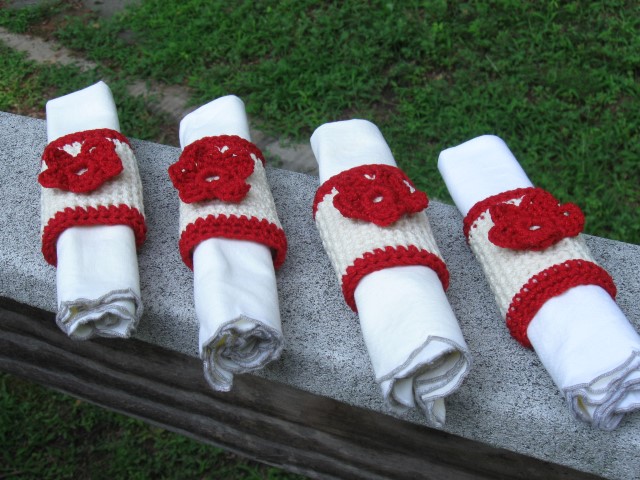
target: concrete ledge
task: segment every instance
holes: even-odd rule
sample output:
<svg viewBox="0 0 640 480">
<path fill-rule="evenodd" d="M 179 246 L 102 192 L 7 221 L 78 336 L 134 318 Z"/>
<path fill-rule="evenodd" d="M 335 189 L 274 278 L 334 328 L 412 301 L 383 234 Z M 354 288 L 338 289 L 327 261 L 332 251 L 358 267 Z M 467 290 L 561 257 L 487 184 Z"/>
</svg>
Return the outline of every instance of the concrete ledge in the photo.
<svg viewBox="0 0 640 480">
<path fill-rule="evenodd" d="M 525 350 L 510 338 L 480 269 L 462 237 L 461 219 L 455 208 L 432 201 L 429 213 L 439 245 L 452 275 L 448 295 L 474 357 L 474 369 L 458 392 L 448 399 L 446 432 L 482 444 L 612 479 L 634 479 L 640 469 L 640 413 L 628 415 L 614 432 L 600 432 L 574 419 L 534 352 Z M 278 274 L 280 302 L 286 345 L 282 358 L 261 372 L 257 384 L 266 380 L 318 396 L 384 414 L 390 419 L 373 376 L 356 317 L 345 304 L 311 218 L 311 206 L 317 183 L 317 177 L 271 169 L 267 173 L 290 246 L 287 261 Z M 197 357 L 197 323 L 193 306 L 192 273 L 181 263 L 178 252 L 178 200 L 166 172 L 179 154 L 179 149 L 145 142 L 133 141 L 143 180 L 149 234 L 139 256 L 145 314 L 135 337 L 144 343 L 192 357 Z M 45 263 L 40 252 L 39 223 L 39 187 L 36 181 L 40 156 L 46 143 L 45 121 L 0 113 L 0 170 L 3 180 L 0 190 L 6 206 L 0 213 L 0 296 L 50 312 L 56 309 L 55 270 Z M 640 274 L 640 246 L 590 236 L 586 239 L 595 257 L 611 273 L 619 288 L 618 303 L 636 328 L 640 328 Z M 424 423 L 416 411 L 401 418 L 418 426 Z M 250 383 L 252 376 L 245 376 L 240 383 Z"/>
</svg>

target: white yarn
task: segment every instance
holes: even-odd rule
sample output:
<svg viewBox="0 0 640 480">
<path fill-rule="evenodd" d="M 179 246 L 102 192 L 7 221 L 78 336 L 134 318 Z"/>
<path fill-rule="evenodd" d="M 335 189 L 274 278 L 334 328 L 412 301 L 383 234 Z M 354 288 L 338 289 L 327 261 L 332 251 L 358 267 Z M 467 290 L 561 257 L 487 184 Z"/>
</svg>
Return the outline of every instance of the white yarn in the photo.
<svg viewBox="0 0 640 480">
<path fill-rule="evenodd" d="M 115 144 L 115 150 L 123 165 L 123 171 L 115 177 L 109 180 L 92 192 L 80 194 L 55 188 L 41 188 L 41 226 L 42 230 L 56 213 L 65 209 L 80 207 L 85 209 L 91 207 L 118 205 L 124 204 L 137 209 L 144 215 L 142 188 L 136 159 L 130 146 L 115 139 L 108 139 Z M 77 142 L 63 147 L 66 152 L 74 156 L 80 152 L 81 144 Z M 42 170 L 46 170 L 46 164 L 42 161 Z"/>
<path fill-rule="evenodd" d="M 442 259 L 434 238 L 429 221 L 424 211 L 415 214 L 407 215 L 388 227 L 382 228 L 370 222 L 345 217 L 333 206 L 333 199 L 338 192 L 334 189 L 332 193 L 319 202 L 316 214 L 316 224 L 324 246 L 340 282 L 347 268 L 366 253 L 389 246 L 393 247 L 414 245 L 420 249 L 426 250 Z"/>
</svg>

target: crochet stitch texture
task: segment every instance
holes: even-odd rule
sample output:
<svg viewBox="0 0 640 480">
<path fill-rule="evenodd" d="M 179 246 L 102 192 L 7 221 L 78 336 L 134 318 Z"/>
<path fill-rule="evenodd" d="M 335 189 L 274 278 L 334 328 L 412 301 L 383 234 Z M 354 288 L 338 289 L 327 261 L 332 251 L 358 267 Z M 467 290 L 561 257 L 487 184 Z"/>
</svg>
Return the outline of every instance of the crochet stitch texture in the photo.
<svg viewBox="0 0 640 480">
<path fill-rule="evenodd" d="M 436 254 L 413 245 L 404 246 L 377 248 L 371 252 L 365 252 L 362 257 L 356 258 L 352 265 L 347 267 L 345 274 L 341 278 L 343 295 L 347 304 L 353 311 L 357 312 L 357 307 L 355 301 L 355 291 L 360 281 L 368 274 L 391 267 L 404 266 L 423 266 L 428 267 L 435 271 L 445 291 L 449 285 L 449 273 L 443 260 Z"/>
<path fill-rule="evenodd" d="M 562 293 L 575 286 L 591 284 L 601 286 L 613 297 L 616 292 L 615 285 L 607 272 L 595 263 L 582 237 L 569 235 L 575 233 L 576 224 L 583 224 L 575 209 L 549 201 L 550 194 L 535 206 L 535 215 L 531 215 L 526 203 L 524 208 L 517 207 L 530 200 L 540 189 L 524 188 L 509 191 L 487 198 L 472 207 L 464 220 L 464 231 L 472 250 L 482 267 L 497 301 L 500 312 L 504 316 L 511 334 L 524 346 L 532 348 L 526 333 L 529 324 L 542 305 L 549 299 Z M 502 247 L 491 240 L 491 233 L 496 225 L 492 216 L 498 211 L 499 223 L 503 211 L 501 205 L 515 206 L 509 213 L 520 213 L 522 218 L 511 216 L 510 221 L 517 226 L 512 231 L 511 245 L 515 244 L 518 249 Z M 567 211 L 568 215 L 561 213 L 568 220 L 562 227 L 539 220 L 544 214 L 543 205 L 551 216 Z M 548 229 L 545 235 L 527 236 L 528 226 L 532 224 L 532 217 L 535 225 L 541 224 Z M 537 238 L 539 243 L 530 245 L 531 238 Z M 525 239 L 518 238 L 519 230 L 523 232 Z"/>
<path fill-rule="evenodd" d="M 50 155 L 50 152 L 61 150 L 70 156 L 71 165 L 74 157 L 81 154 L 88 138 L 90 146 L 98 136 L 113 145 L 115 153 L 122 165 L 122 172 L 102 182 L 100 186 L 89 192 L 81 193 L 54 187 L 41 187 L 41 218 L 42 250 L 45 260 L 53 266 L 57 265 L 56 245 L 59 235 L 69 227 L 95 225 L 127 225 L 133 229 L 138 247 L 142 244 L 146 235 L 142 189 L 136 160 L 128 140 L 117 131 L 106 129 L 98 129 L 80 132 L 76 132 L 58 139 L 48 145 L 43 156 Z M 44 160 L 41 166 L 42 173 L 49 168 Z M 82 176 L 93 170 L 87 169 Z M 63 175 L 68 176 L 69 170 Z"/>
<path fill-rule="evenodd" d="M 428 199 L 425 193 L 417 190 L 405 173 L 397 167 L 381 164 L 370 164 L 352 168 L 330 178 L 319 187 L 314 200 L 314 216 L 317 207 L 317 203 L 335 188 L 338 192 L 333 199 L 334 206 L 346 217 L 372 222 L 379 226 L 385 227 L 394 223 L 406 214 L 417 213 L 427 208 L 428 204 Z"/>
<path fill-rule="evenodd" d="M 279 226 L 264 219 L 260 220 L 255 217 L 248 218 L 244 216 L 240 217 L 222 214 L 218 216 L 210 215 L 205 218 L 199 218 L 194 222 L 187 225 L 181 235 L 179 242 L 179 249 L 183 261 L 189 268 L 193 270 L 193 253 L 196 247 L 204 240 L 216 237 L 251 241 L 264 244 L 271 249 L 275 268 L 279 268 L 284 262 L 287 248 L 287 241 L 284 232 Z"/>
<path fill-rule="evenodd" d="M 179 208 L 180 212 L 179 228 L 180 232 L 179 248 L 182 259 L 189 268 L 193 268 L 192 254 L 199 243 L 210 238 L 224 238 L 253 241 L 267 245 L 271 249 L 276 269 L 281 266 L 286 255 L 287 245 L 286 235 L 279 221 L 273 198 L 267 181 L 263 155 L 255 145 L 237 136 L 224 135 L 215 137 L 205 137 L 190 144 L 183 152 L 190 156 L 198 152 L 208 154 L 212 145 L 225 155 L 220 162 L 223 166 L 229 159 L 234 162 L 236 147 L 239 156 L 246 155 L 251 159 L 253 171 L 246 179 L 248 188 L 243 198 L 239 201 L 225 201 L 219 198 L 188 203 L 181 200 Z M 221 176 L 217 181 L 220 185 L 219 189 L 226 190 L 225 182 L 237 183 L 235 178 Z M 178 169 L 177 165 L 182 165 L 182 154 L 180 159 L 169 168 L 170 175 Z M 187 153 L 189 146 L 193 148 Z"/>
<path fill-rule="evenodd" d="M 344 179 L 351 178 L 354 169 L 349 169 L 329 179 L 319 187 L 314 202 L 315 221 L 325 249 L 340 282 L 346 303 L 352 310 L 357 311 L 354 296 L 355 289 L 362 278 L 372 272 L 395 266 L 421 265 L 430 267 L 437 273 L 445 289 L 448 285 L 448 272 L 437 246 L 425 211 L 403 214 L 399 219 L 387 226 L 378 226 L 375 221 L 380 217 L 374 217 L 370 221 L 346 216 L 336 207 L 334 199 L 343 191 L 337 189 L 349 184 L 348 180 L 342 181 L 339 177 L 344 175 Z M 355 167 L 357 175 L 364 175 L 371 166 Z M 403 183 L 409 194 L 414 193 Z M 371 169 L 372 174 L 377 169 Z"/>
<path fill-rule="evenodd" d="M 38 181 L 43 187 L 60 189 L 77 193 L 88 193 L 98 188 L 104 183 L 122 172 L 123 166 L 121 161 L 116 152 L 114 140 L 123 143 L 129 144 L 128 140 L 118 132 L 108 129 L 97 129 L 89 131 L 73 133 L 62 137 L 52 142 L 46 147 L 42 158 L 47 167 L 38 177 Z"/>
<path fill-rule="evenodd" d="M 179 190 L 179 198 L 186 203 L 200 202 L 217 199 L 227 202 L 240 202 L 248 192 L 251 187 L 245 180 L 254 172 L 254 160 L 259 159 L 264 166 L 265 160 L 260 150 L 253 144 L 238 136 L 226 135 L 212 137 L 205 137 L 185 147 L 178 161 L 169 167 L 169 175 L 175 188 Z"/>
</svg>

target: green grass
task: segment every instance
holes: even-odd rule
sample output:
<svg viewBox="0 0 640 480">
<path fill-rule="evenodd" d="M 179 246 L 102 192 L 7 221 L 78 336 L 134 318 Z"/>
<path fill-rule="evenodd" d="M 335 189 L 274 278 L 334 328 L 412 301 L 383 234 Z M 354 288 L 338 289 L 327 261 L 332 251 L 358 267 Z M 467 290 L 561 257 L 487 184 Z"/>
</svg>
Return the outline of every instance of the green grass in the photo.
<svg viewBox="0 0 640 480">
<path fill-rule="evenodd" d="M 58 40 L 125 74 L 191 86 L 196 104 L 232 92 L 242 97 L 253 120 L 268 131 L 305 141 L 314 128 L 324 122 L 361 116 L 378 123 L 402 168 L 433 197 L 450 200 L 435 165 L 439 151 L 484 133 L 498 134 L 508 143 L 534 182 L 565 200 L 576 201 L 587 214 L 586 232 L 640 244 L 640 81 L 640 6 L 635 2 L 535 2 L 499 1 L 470 2 L 376 1 L 320 2 L 313 0 L 234 2 L 202 0 L 176 1 L 148 0 L 111 20 L 73 18 L 55 33 Z"/>
<path fill-rule="evenodd" d="M 168 479 L 291 480 L 304 478 L 257 463 L 241 460 L 221 449 L 203 444 L 145 423 L 34 385 L 5 374 L 0 374 L 0 446 L 0 479 L 36 480 L 85 479 Z"/>
<path fill-rule="evenodd" d="M 586 232 L 640 245 L 640 3 L 629 1 L 496 1 L 459 2 L 404 0 L 369 1 L 265 0 L 260 2 L 209 0 L 146 0 L 111 19 L 81 15 L 77 2 L 49 2 L 47 6 L 17 11 L 0 9 L 0 25 L 13 31 L 50 35 L 100 65 L 95 71 L 82 73 L 72 68 L 43 68 L 0 46 L 0 110 L 43 116 L 45 100 L 83 87 L 105 76 L 115 94 L 124 133 L 163 142 L 163 131 L 177 128 L 152 112 L 151 104 L 127 95 L 125 85 L 137 78 L 190 86 L 194 105 L 231 92 L 243 98 L 252 120 L 265 131 L 306 142 L 313 129 L 325 122 L 351 118 L 367 118 L 378 124 L 403 169 L 433 198 L 450 200 L 435 165 L 441 149 L 489 132 L 503 137 L 534 182 L 564 200 L 577 202 L 587 214 Z M 234 470 L 230 460 L 219 451 L 105 411 L 1 376 L 1 444 L 13 446 L 3 452 L 0 477 L 39 478 L 51 467 L 51 479 L 82 476 L 125 478 L 146 471 L 151 478 L 184 471 L 183 478 L 255 478 L 255 465 L 216 477 L 214 463 Z"/>
<path fill-rule="evenodd" d="M 83 72 L 72 66 L 40 65 L 27 60 L 25 54 L 14 51 L 0 42 L 0 110 L 19 114 L 43 117 L 47 100 L 85 87 L 103 78 L 99 69 Z M 149 106 L 143 99 L 130 96 L 126 90 L 126 84 L 123 80 L 109 81 L 109 85 L 116 100 L 122 130 L 129 136 L 142 139 L 161 139 L 163 125 L 168 121 L 164 117 L 151 113 Z"/>
<path fill-rule="evenodd" d="M 16 9 L 4 8 L 7 2 L 0 0 L 0 27 L 6 28 L 10 31 L 17 33 L 24 33 L 33 26 L 59 13 L 64 10 L 64 2 L 60 1 L 44 1 L 39 4 L 28 8 Z"/>
</svg>

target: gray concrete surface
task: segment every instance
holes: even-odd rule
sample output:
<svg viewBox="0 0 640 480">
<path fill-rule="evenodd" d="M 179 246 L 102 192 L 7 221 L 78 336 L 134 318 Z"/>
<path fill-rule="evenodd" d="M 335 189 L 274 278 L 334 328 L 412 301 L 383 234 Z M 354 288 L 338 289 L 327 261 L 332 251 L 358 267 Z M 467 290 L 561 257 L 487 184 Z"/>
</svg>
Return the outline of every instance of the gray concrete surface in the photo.
<svg viewBox="0 0 640 480">
<path fill-rule="evenodd" d="M 495 446 L 613 479 L 636 480 L 640 471 L 640 413 L 628 415 L 614 432 L 600 432 L 574 419 L 534 352 L 523 349 L 509 336 L 482 273 L 463 239 L 461 219 L 454 207 L 434 202 L 428 209 L 438 242 L 452 275 L 448 295 L 474 357 L 474 368 L 460 389 L 448 399 L 446 431 Z M 269 168 L 268 177 L 290 246 L 287 260 L 278 274 L 279 295 L 286 345 L 282 358 L 258 374 L 312 393 L 388 414 L 374 379 L 356 316 L 346 307 L 311 217 L 312 198 L 317 186 L 317 177 Z M 197 357 L 197 323 L 193 307 L 192 273 L 181 263 L 178 252 L 178 198 L 167 176 L 167 167 L 178 159 L 179 149 L 136 140 L 132 141 L 141 168 L 149 233 L 139 257 L 145 313 L 136 336 L 143 340 Z M 36 181 L 40 156 L 46 142 L 45 121 L 0 112 L 0 170 L 3 180 L 0 189 L 6 206 L 0 212 L 0 295 L 52 311 L 56 308 L 55 271 L 43 261 L 40 251 L 39 226 L 39 187 Z M 640 327 L 640 246 L 594 237 L 586 238 L 597 260 L 608 269 L 618 284 L 618 303 L 636 327 Z M 416 411 L 400 417 L 422 425 L 423 418 Z"/>
</svg>

